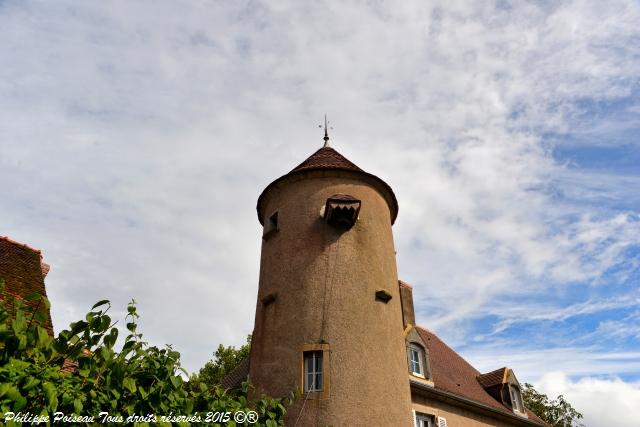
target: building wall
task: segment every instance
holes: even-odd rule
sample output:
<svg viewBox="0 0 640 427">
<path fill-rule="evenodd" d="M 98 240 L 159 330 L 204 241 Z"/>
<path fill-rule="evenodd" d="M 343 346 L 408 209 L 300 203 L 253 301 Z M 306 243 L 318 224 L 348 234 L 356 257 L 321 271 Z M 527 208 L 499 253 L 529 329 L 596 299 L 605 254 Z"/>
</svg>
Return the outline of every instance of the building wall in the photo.
<svg viewBox="0 0 640 427">
<path fill-rule="evenodd" d="M 263 241 L 257 306 L 251 353 L 250 380 L 256 387 L 257 394 L 263 391 L 275 396 L 284 396 L 293 390 L 302 388 L 302 350 L 306 344 L 328 344 L 330 355 L 330 389 L 328 394 L 303 396 L 289 412 L 288 424 L 293 425 L 300 416 L 298 425 L 372 425 L 406 426 L 411 424 L 410 392 L 408 387 L 405 348 L 402 330 L 402 318 L 390 214 L 387 202 L 376 189 L 351 174 L 333 171 L 320 174 L 311 173 L 299 174 L 270 192 L 265 201 L 265 225 L 272 213 L 278 209 L 278 231 Z M 354 227 L 341 234 L 324 222 L 320 213 L 328 197 L 340 193 L 350 195 L 363 201 L 359 217 Z M 374 293 L 383 289 L 393 297 L 387 304 L 376 300 Z M 265 306 L 262 300 L 270 294 L 277 298 Z"/>
<path fill-rule="evenodd" d="M 479 414 L 473 411 L 467 409 L 442 402 L 429 399 L 413 394 L 412 401 L 413 410 L 417 413 L 421 413 L 438 417 L 444 417 L 447 421 L 447 427 L 503 427 L 514 426 L 518 424 Z"/>
</svg>

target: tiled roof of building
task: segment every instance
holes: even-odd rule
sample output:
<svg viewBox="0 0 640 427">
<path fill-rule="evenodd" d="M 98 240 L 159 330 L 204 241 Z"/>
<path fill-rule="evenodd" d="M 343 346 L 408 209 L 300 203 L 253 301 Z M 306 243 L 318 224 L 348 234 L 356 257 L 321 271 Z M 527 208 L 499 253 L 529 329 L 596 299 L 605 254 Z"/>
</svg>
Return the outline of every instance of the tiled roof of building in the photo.
<svg viewBox="0 0 640 427">
<path fill-rule="evenodd" d="M 9 243 L 13 245 L 27 249 L 32 252 L 39 253 L 40 255 L 41 251 L 23 243 L 16 241 L 12 239 L 7 236 L 0 236 L 0 241 L 3 241 Z"/>
<path fill-rule="evenodd" d="M 38 300 L 28 301 L 27 296 L 36 293 L 46 297 L 44 278 L 49 269 L 48 265 L 42 262 L 42 256 L 40 251 L 6 237 L 0 237 L 0 279 L 5 280 L 5 287 L 0 293 L 0 299 L 4 300 L 7 309 L 11 315 L 15 314 L 14 300 L 22 300 L 29 309 L 44 312 L 47 320 L 44 326 L 52 336 L 53 331 L 49 309 Z"/>
<path fill-rule="evenodd" d="M 513 415 L 512 409 L 493 398 L 483 387 L 477 378 L 482 374 L 435 335 L 424 328 L 415 327 L 426 345 L 435 388 L 493 408 L 502 412 Z M 546 425 L 541 419 L 527 409 L 527 415 L 530 420 Z M 496 370 L 489 374 L 493 375 L 500 370 Z"/>
<path fill-rule="evenodd" d="M 403 288 L 413 289 L 412 286 L 405 282 L 401 280 L 399 280 L 399 285 L 402 289 Z"/>
<path fill-rule="evenodd" d="M 249 372 L 249 357 L 246 357 L 233 370 L 224 377 L 220 384 L 223 388 L 227 389 L 231 389 L 238 388 L 243 382 L 247 380 Z"/>
<path fill-rule="evenodd" d="M 485 388 L 504 383 L 505 374 L 508 368 L 504 367 L 499 369 L 498 369 L 488 373 L 478 375 L 477 379 L 480 384 Z"/>
</svg>

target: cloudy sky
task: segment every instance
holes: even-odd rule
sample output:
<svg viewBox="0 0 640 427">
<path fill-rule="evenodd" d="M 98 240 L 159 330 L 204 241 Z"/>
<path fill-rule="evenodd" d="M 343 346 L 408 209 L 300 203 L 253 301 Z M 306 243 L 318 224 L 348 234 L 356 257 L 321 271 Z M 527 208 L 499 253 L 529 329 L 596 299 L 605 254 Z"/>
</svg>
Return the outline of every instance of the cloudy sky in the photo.
<svg viewBox="0 0 640 427">
<path fill-rule="evenodd" d="M 521 382 L 528 381 L 554 396 L 562 393 L 584 414 L 587 426 L 633 426 L 640 414 L 640 3 L 615 1 L 519 2 L 504 1 L 235 2 L 153 0 L 134 2 L 0 1 L 0 233 L 40 249 L 52 267 L 46 281 L 57 331 L 81 317 L 99 298 L 111 299 L 118 318 L 132 297 L 139 302 L 142 330 L 150 344 L 176 346 L 188 371 L 198 370 L 219 344 L 240 344 L 253 328 L 261 233 L 254 205 L 261 189 L 319 148 L 322 135 L 317 126 L 326 112 L 333 124 L 332 145 L 359 166 L 385 179 L 395 190 L 401 210 L 394 228 L 401 278 L 413 285 L 419 323 L 434 331 L 482 371 L 512 366 Z"/>
</svg>

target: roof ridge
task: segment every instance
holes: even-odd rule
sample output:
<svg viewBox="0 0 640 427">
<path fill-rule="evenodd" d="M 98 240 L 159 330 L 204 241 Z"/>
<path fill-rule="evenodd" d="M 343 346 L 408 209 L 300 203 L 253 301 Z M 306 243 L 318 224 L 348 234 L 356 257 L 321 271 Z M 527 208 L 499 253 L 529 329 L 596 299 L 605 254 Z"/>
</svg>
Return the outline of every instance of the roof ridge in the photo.
<svg viewBox="0 0 640 427">
<path fill-rule="evenodd" d="M 28 245 L 18 241 L 12 239 L 7 236 L 0 236 L 0 240 L 3 240 L 16 245 L 30 250 L 39 254 L 42 254 L 41 250 L 32 247 Z"/>
<path fill-rule="evenodd" d="M 488 375 L 496 373 L 500 371 L 506 370 L 510 368 L 507 367 L 505 366 L 500 368 L 484 373 L 479 374 L 482 375 Z"/>
</svg>

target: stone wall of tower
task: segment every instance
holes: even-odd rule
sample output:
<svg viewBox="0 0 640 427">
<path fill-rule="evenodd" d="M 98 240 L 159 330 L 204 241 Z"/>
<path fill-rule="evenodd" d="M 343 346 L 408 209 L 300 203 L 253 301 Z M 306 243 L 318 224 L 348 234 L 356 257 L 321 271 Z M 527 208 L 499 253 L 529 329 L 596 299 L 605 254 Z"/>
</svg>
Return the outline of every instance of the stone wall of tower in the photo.
<svg viewBox="0 0 640 427">
<path fill-rule="evenodd" d="M 408 426 L 411 422 L 411 400 L 407 377 L 405 346 L 402 333 L 402 311 L 399 291 L 389 205 L 379 189 L 361 175 L 346 171 L 308 171 L 290 176 L 268 191 L 263 201 L 265 225 L 273 212 L 278 211 L 278 231 L 272 233 L 263 241 L 261 258 L 259 286 L 250 362 L 250 380 L 258 393 L 265 392 L 275 396 L 287 396 L 292 390 L 302 390 L 302 351 L 312 345 L 323 345 L 328 349 L 330 358 L 325 370 L 329 375 L 324 393 L 302 395 L 288 413 L 288 425 L 313 426 L 371 425 Z M 325 223 L 320 212 L 329 197 L 336 194 L 348 194 L 362 201 L 358 222 L 343 234 Z M 376 300 L 375 293 L 382 289 L 393 297 L 387 303 Z"/>
</svg>

